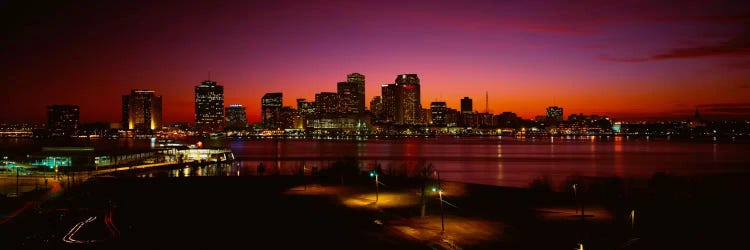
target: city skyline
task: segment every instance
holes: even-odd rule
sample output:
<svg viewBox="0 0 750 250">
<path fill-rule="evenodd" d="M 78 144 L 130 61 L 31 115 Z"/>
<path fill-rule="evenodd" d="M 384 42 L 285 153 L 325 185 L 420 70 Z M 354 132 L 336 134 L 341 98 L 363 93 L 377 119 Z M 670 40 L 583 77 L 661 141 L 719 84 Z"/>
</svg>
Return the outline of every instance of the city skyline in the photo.
<svg viewBox="0 0 750 250">
<path fill-rule="evenodd" d="M 482 112 L 486 105 L 493 114 L 511 111 L 527 119 L 543 114 L 547 106 L 559 106 L 576 113 L 607 115 L 620 120 L 689 118 L 697 107 L 706 118 L 747 118 L 750 114 L 750 87 L 748 83 L 748 4 L 727 2 L 651 3 L 601 3 L 586 1 L 572 4 L 550 1 L 538 6 L 524 3 L 478 2 L 470 5 L 451 2 L 380 2 L 222 3 L 189 1 L 177 8 L 171 3 L 155 3 L 146 8 L 130 2 L 108 2 L 87 9 L 85 2 L 62 3 L 41 8 L 20 3 L 5 3 L 15 12 L 28 14 L 4 24 L 8 37 L 0 51 L 5 57 L 0 70 L 4 77 L 0 97 L 8 103 L 22 103 L 29 108 L 17 111 L 11 104 L 0 107 L 0 122 L 44 122 L 46 106 L 58 104 L 79 104 L 81 122 L 118 121 L 120 101 L 116 97 L 133 89 L 154 89 L 164 97 L 163 123 L 194 121 L 193 88 L 210 69 L 214 80 L 226 88 L 225 103 L 239 103 L 247 108 L 249 122 L 260 122 L 260 99 L 264 93 L 284 92 L 284 104 L 292 107 L 298 97 L 313 101 L 315 93 L 336 92 L 336 83 L 346 81 L 345 74 L 358 72 L 367 76 L 365 104 L 380 93 L 380 85 L 392 83 L 395 74 L 416 74 L 420 76 L 423 108 L 435 101 L 445 101 L 448 107 L 460 108 L 460 99 L 467 96 L 474 100 L 474 109 Z M 489 91 L 489 106 L 483 99 Z"/>
</svg>

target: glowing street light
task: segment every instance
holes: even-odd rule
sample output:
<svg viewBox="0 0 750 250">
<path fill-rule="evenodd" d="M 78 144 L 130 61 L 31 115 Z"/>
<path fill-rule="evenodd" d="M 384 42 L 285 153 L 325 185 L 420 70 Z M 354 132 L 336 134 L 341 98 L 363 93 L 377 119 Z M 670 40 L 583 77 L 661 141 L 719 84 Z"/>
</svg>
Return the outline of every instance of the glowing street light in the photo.
<svg viewBox="0 0 750 250">
<path fill-rule="evenodd" d="M 574 195 L 574 199 L 576 210 L 576 214 L 578 214 L 578 208 L 577 191 L 577 184 L 572 184 L 572 187 Z"/>
<path fill-rule="evenodd" d="M 579 243 L 577 248 L 573 249 L 576 250 L 584 250 L 583 244 Z"/>
<path fill-rule="evenodd" d="M 441 233 L 444 233 L 444 217 L 443 200 L 442 195 L 443 193 L 442 184 L 440 180 L 439 173 L 439 171 L 435 170 L 438 180 L 438 188 L 433 187 L 432 190 L 434 192 L 438 191 L 440 203 L 441 217 Z"/>
</svg>

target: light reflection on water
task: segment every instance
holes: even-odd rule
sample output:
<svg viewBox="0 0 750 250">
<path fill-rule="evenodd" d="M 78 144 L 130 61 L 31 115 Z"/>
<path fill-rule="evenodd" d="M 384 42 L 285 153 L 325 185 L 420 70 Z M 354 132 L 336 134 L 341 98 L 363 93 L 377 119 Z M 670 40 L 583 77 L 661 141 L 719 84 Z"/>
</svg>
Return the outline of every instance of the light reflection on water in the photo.
<svg viewBox="0 0 750 250">
<path fill-rule="evenodd" d="M 266 167 L 266 175 L 297 175 L 304 164 L 308 175 L 312 168 L 323 169 L 340 159 L 355 157 L 359 158 L 361 170 L 366 171 L 380 163 L 385 173 L 408 175 L 415 173 L 420 165 L 430 163 L 439 170 L 443 179 L 455 181 L 505 186 L 527 187 L 533 179 L 546 176 L 554 183 L 559 183 L 569 176 L 578 175 L 607 177 L 614 176 L 629 178 L 647 178 L 658 172 L 682 175 L 698 175 L 722 173 L 749 172 L 750 160 L 743 156 L 750 152 L 750 144 L 726 144 L 661 141 L 654 138 L 635 140 L 624 137 L 588 137 L 535 138 L 531 140 L 519 140 L 515 138 L 407 138 L 394 140 L 342 141 L 320 140 L 255 140 L 237 141 L 227 140 L 221 143 L 232 149 L 240 160 L 230 164 L 223 164 L 174 170 L 169 176 L 179 177 L 196 176 L 238 176 L 257 175 L 257 166 L 262 162 Z"/>
<path fill-rule="evenodd" d="M 257 165 L 262 162 L 266 167 L 266 175 L 280 174 L 285 175 L 298 174 L 303 165 L 308 175 L 313 168 L 322 169 L 341 159 L 355 157 L 360 160 L 360 169 L 367 171 L 377 164 L 381 165 L 385 173 L 411 174 L 417 171 L 419 165 L 431 163 L 440 172 L 441 178 L 454 181 L 506 186 L 527 187 L 534 178 L 546 176 L 553 182 L 559 182 L 571 175 L 632 177 L 637 178 L 647 178 L 658 172 L 681 175 L 700 175 L 726 173 L 750 172 L 750 144 L 683 141 L 668 138 L 564 136 L 551 138 L 477 137 L 462 138 L 447 137 L 353 140 L 278 140 L 268 139 L 246 140 L 227 139 L 209 140 L 202 138 L 187 139 L 184 143 L 194 143 L 199 140 L 212 147 L 226 147 L 232 149 L 239 160 L 233 163 L 165 170 L 161 173 L 147 173 L 143 177 L 164 175 L 175 177 L 214 176 L 240 176 L 257 175 Z M 128 148 L 148 148 L 150 140 L 121 139 L 123 140 L 93 141 L 93 146 Z M 3 148 L 17 148 L 25 150 L 30 147 L 28 140 L 4 140 Z"/>
</svg>

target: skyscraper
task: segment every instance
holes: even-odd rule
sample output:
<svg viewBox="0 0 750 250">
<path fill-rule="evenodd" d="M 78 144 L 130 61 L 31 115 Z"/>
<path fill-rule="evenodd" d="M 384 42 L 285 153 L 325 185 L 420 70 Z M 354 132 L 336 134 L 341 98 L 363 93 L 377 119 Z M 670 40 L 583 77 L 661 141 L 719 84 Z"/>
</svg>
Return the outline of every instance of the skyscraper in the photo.
<svg viewBox="0 0 750 250">
<path fill-rule="evenodd" d="M 309 121 L 315 118 L 316 111 L 315 108 L 315 102 L 308 102 L 306 99 L 302 98 L 301 99 L 297 99 L 297 110 L 299 114 L 300 123 L 300 127 L 304 129 L 308 127 Z"/>
<path fill-rule="evenodd" d="M 396 96 L 397 100 L 396 113 L 396 123 L 401 124 L 406 124 L 410 125 L 422 123 L 421 111 L 422 111 L 420 95 L 420 80 L 416 74 L 402 74 L 397 76 L 395 83 L 397 86 Z"/>
<path fill-rule="evenodd" d="M 262 121 L 266 128 L 277 129 L 281 128 L 281 122 L 280 117 L 283 99 L 283 93 L 266 93 L 261 100 L 261 109 Z"/>
<path fill-rule="evenodd" d="M 396 96 L 397 88 L 397 84 L 386 84 L 381 86 L 382 100 L 382 122 L 387 123 L 395 123 L 397 114 L 397 94 Z"/>
<path fill-rule="evenodd" d="M 340 103 L 342 113 L 351 114 L 360 112 L 358 105 L 358 99 L 357 101 L 358 96 L 355 95 L 355 88 L 354 83 L 346 82 L 338 82 L 337 85 L 337 92 Z"/>
<path fill-rule="evenodd" d="M 195 87 L 195 120 L 196 128 L 200 131 L 218 131 L 223 129 L 224 119 L 224 105 L 223 86 L 219 85 L 215 82 L 207 80 Z"/>
<path fill-rule="evenodd" d="M 461 113 L 465 114 L 469 114 L 473 112 L 473 100 L 468 97 L 463 97 L 465 98 L 461 99 Z"/>
<path fill-rule="evenodd" d="M 315 94 L 315 110 L 318 115 L 327 116 L 335 116 L 344 113 L 344 108 L 342 104 L 341 97 L 338 93 L 332 92 L 322 92 Z"/>
<path fill-rule="evenodd" d="M 555 106 L 551 106 L 547 108 L 546 109 L 546 120 L 549 122 L 559 122 L 563 120 L 563 108 L 561 107 Z"/>
<path fill-rule="evenodd" d="M 446 117 L 447 107 L 446 102 L 432 102 L 430 106 L 431 119 L 431 124 L 435 126 L 445 126 L 446 124 Z"/>
<path fill-rule="evenodd" d="M 156 92 L 151 90 L 139 90 L 133 89 L 129 95 L 122 95 L 122 127 L 125 129 L 143 131 L 148 131 L 161 129 L 162 123 L 162 97 L 156 94 Z"/>
<path fill-rule="evenodd" d="M 370 109 L 372 113 L 374 123 L 379 123 L 383 122 L 384 115 L 383 110 L 383 102 L 381 96 L 374 96 L 370 102 Z"/>
<path fill-rule="evenodd" d="M 365 76 L 359 73 L 352 73 L 347 75 L 347 81 L 349 89 L 353 98 L 352 99 L 353 107 L 352 112 L 357 113 L 361 113 L 365 111 Z M 338 91 L 341 92 L 341 90 Z"/>
<path fill-rule="evenodd" d="M 246 113 L 246 108 L 240 104 L 231 104 L 226 109 L 226 119 L 225 128 L 229 130 L 239 130 L 247 128 L 248 125 Z"/>
<path fill-rule="evenodd" d="M 300 118 L 298 111 L 291 107 L 287 106 L 282 108 L 280 112 L 280 128 L 284 129 L 297 128 L 299 123 Z"/>
<path fill-rule="evenodd" d="M 79 125 L 79 119 L 80 115 L 79 106 L 75 105 L 52 105 L 47 107 L 47 128 L 52 134 L 59 135 L 71 135 L 78 129 Z"/>
</svg>

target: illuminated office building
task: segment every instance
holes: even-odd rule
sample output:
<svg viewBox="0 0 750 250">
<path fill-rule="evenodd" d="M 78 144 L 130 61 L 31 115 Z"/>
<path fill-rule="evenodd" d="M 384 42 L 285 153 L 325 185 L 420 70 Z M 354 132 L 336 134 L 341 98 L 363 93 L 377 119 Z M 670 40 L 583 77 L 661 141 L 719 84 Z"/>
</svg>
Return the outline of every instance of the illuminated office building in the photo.
<svg viewBox="0 0 750 250">
<path fill-rule="evenodd" d="M 137 90 L 133 89 L 129 95 L 122 95 L 122 126 L 124 129 L 141 131 L 149 131 L 161 129 L 162 124 L 162 97 L 151 90 Z"/>
<path fill-rule="evenodd" d="M 200 131 L 218 131 L 223 129 L 224 121 L 224 103 L 223 86 L 219 85 L 212 81 L 207 80 L 195 87 L 195 122 L 196 128 Z"/>
<path fill-rule="evenodd" d="M 246 108 L 240 104 L 231 104 L 226 109 L 226 113 L 225 128 L 229 130 L 239 130 L 247 128 L 248 125 L 246 113 Z"/>
<path fill-rule="evenodd" d="M 280 118 L 283 101 L 283 93 L 266 93 L 261 100 L 261 111 L 262 121 L 266 128 L 275 129 L 281 128 L 281 118 Z"/>
<path fill-rule="evenodd" d="M 47 107 L 47 128 L 52 134 L 61 135 L 70 135 L 74 133 L 78 129 L 79 125 L 79 121 L 80 113 L 79 106 L 75 105 L 52 105 Z"/>
</svg>

